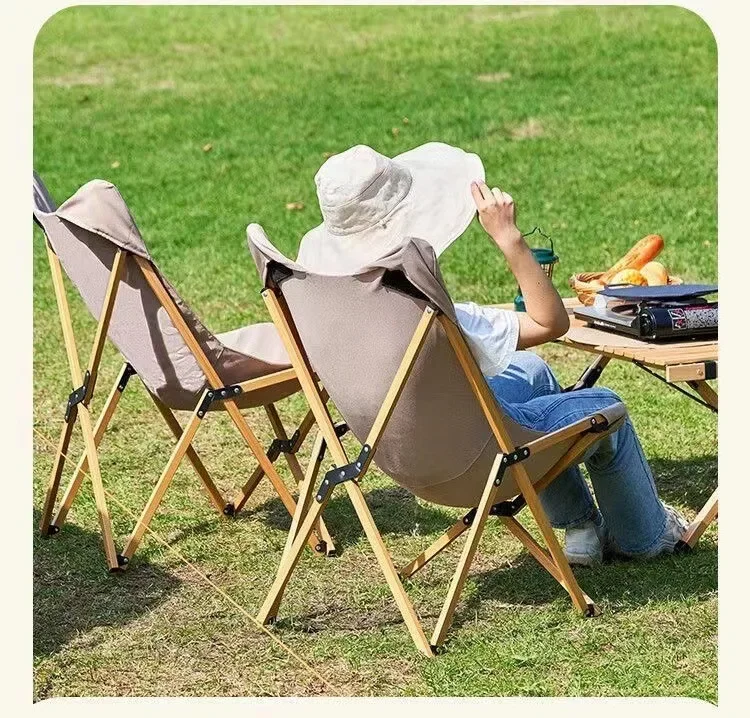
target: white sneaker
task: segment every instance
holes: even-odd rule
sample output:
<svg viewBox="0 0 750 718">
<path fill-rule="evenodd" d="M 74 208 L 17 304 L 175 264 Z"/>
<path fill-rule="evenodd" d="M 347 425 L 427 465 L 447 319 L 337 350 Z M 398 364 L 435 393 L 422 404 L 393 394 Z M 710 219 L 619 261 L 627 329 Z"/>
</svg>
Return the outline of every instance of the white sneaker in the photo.
<svg viewBox="0 0 750 718">
<path fill-rule="evenodd" d="M 667 519 L 663 534 L 659 541 L 655 544 L 653 548 L 641 556 L 644 558 L 650 558 L 663 553 L 673 553 L 676 545 L 683 537 L 689 525 L 686 519 L 674 508 L 666 504 L 663 504 L 667 515 Z"/>
<path fill-rule="evenodd" d="M 594 521 L 588 521 L 580 526 L 566 529 L 565 534 L 565 540 L 564 553 L 569 563 L 573 565 L 591 566 L 601 564 L 603 560 L 603 548 L 600 533 L 603 527 L 598 526 Z"/>
</svg>

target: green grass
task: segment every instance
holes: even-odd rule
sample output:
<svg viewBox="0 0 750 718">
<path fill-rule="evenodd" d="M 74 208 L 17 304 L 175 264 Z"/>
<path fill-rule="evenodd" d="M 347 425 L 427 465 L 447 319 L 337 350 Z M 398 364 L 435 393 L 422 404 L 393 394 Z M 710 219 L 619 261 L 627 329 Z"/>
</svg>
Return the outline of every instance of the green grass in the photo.
<svg viewBox="0 0 750 718">
<path fill-rule="evenodd" d="M 320 221 L 312 179 L 325 154 L 362 142 L 390 155 L 436 139 L 480 153 L 490 179 L 516 197 L 522 229 L 539 225 L 552 235 L 561 258 L 555 281 L 565 295 L 570 273 L 605 268 L 647 232 L 663 233 L 668 268 L 688 280 L 713 281 L 717 278 L 716 48 L 710 31 L 695 15 L 677 8 L 376 7 L 370 8 L 75 7 L 53 17 L 41 31 L 35 48 L 35 166 L 59 200 L 93 177 L 109 179 L 120 187 L 159 266 L 212 329 L 220 331 L 267 318 L 258 293 L 259 281 L 243 242 L 246 223 L 259 220 L 280 248 L 293 256 L 300 234 Z M 347 500 L 337 495 L 326 514 L 342 552 L 333 561 L 306 555 L 290 585 L 275 633 L 346 695 L 650 695 L 717 699 L 717 530 L 710 528 L 695 554 L 577 571 L 582 587 L 603 606 L 602 618 L 580 620 L 559 588 L 494 522 L 486 532 L 444 655 L 430 662 L 416 653 Z M 326 688 L 162 545 L 148 538 L 127 573 L 112 577 L 105 572 L 92 496 L 84 490 L 59 538 L 35 541 L 35 697 L 86 695 L 307 695 L 325 693 Z M 236 521 L 216 517 L 189 468 L 182 468 L 152 528 L 254 616 L 272 580 L 289 520 L 265 483 Z M 629 366 L 609 365 L 605 380 L 627 402 L 664 498 L 692 516 L 713 488 L 717 475 L 716 417 Z M 173 440 L 134 381 L 102 447 L 102 464 L 119 546 L 128 533 L 169 453 Z M 51 463 L 50 441 L 56 442 L 69 380 L 41 234 L 34 233 L 35 523 Z M 417 553 L 451 522 L 456 512 L 422 503 L 376 473 L 365 483 L 374 514 L 398 563 Z M 512 301 L 515 282 L 476 222 L 440 262 L 454 300 Z M 222 490 L 237 488 L 253 467 L 226 420 L 214 416 L 198 436 L 197 445 Z M 408 590 L 425 622 L 435 622 L 458 553 L 453 549 L 410 582 Z M 584 367 L 586 357 L 556 345 L 540 350 L 565 384 Z M 118 357 L 108 346 L 94 407 L 97 411 L 118 368 Z M 73 323 L 86 356 L 94 324 L 76 297 Z M 300 418 L 305 405 L 297 398 L 282 406 L 287 426 Z M 287 202 L 304 202 L 302 211 L 287 211 Z"/>
</svg>

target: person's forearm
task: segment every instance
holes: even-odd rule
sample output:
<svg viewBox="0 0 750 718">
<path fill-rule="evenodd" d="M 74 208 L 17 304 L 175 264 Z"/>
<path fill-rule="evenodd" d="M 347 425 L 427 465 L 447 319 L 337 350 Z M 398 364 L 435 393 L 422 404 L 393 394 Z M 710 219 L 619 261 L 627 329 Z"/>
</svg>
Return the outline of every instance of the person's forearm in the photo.
<svg viewBox="0 0 750 718">
<path fill-rule="evenodd" d="M 536 260 L 517 227 L 515 204 L 511 196 L 495 187 L 491 191 L 483 180 L 477 180 L 471 184 L 472 195 L 477 206 L 481 224 L 505 257 L 521 289 L 526 307 L 526 314 L 519 316 L 518 348 L 523 349 L 557 338 L 568 330 L 569 319 L 561 299 L 548 277 Z"/>
<path fill-rule="evenodd" d="M 559 294 L 542 268 L 519 232 L 500 241 L 496 241 L 517 281 L 524 299 L 527 314 L 537 323 L 546 328 L 557 337 L 568 331 L 569 319 Z"/>
</svg>

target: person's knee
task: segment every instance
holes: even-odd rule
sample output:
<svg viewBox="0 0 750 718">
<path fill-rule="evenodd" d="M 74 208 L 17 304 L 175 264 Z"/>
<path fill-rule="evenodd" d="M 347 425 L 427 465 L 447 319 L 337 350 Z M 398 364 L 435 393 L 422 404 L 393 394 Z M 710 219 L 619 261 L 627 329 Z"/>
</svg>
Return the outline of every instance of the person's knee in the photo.
<svg viewBox="0 0 750 718">
<path fill-rule="evenodd" d="M 595 450 L 588 455 L 585 462 L 590 471 L 594 471 L 602 475 L 612 471 L 618 460 L 618 453 L 623 446 L 627 447 L 629 441 L 637 440 L 634 428 L 628 417 L 620 428 L 604 437 L 596 446 Z"/>
</svg>

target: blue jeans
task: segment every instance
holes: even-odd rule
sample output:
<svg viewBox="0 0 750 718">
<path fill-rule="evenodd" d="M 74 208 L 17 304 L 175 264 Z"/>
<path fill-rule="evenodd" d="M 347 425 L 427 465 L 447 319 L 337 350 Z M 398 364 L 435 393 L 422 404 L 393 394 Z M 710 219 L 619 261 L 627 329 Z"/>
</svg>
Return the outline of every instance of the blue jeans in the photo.
<svg viewBox="0 0 750 718">
<path fill-rule="evenodd" d="M 628 417 L 622 427 L 589 448 L 583 459 L 588 471 L 598 504 L 598 509 L 578 465 L 569 468 L 540 493 L 541 502 L 553 526 L 557 528 L 573 528 L 591 519 L 598 523 L 602 519 L 617 550 L 632 557 L 646 553 L 659 542 L 665 530 L 667 515 L 657 493 L 652 474 L 632 424 Z M 498 402 L 506 413 L 517 422 L 532 429 L 548 432 L 556 430 L 620 401 L 619 397 L 609 389 L 596 387 L 563 394 L 549 366 L 537 355 L 527 351 L 516 351 L 509 367 L 502 374 L 486 379 Z"/>
</svg>

